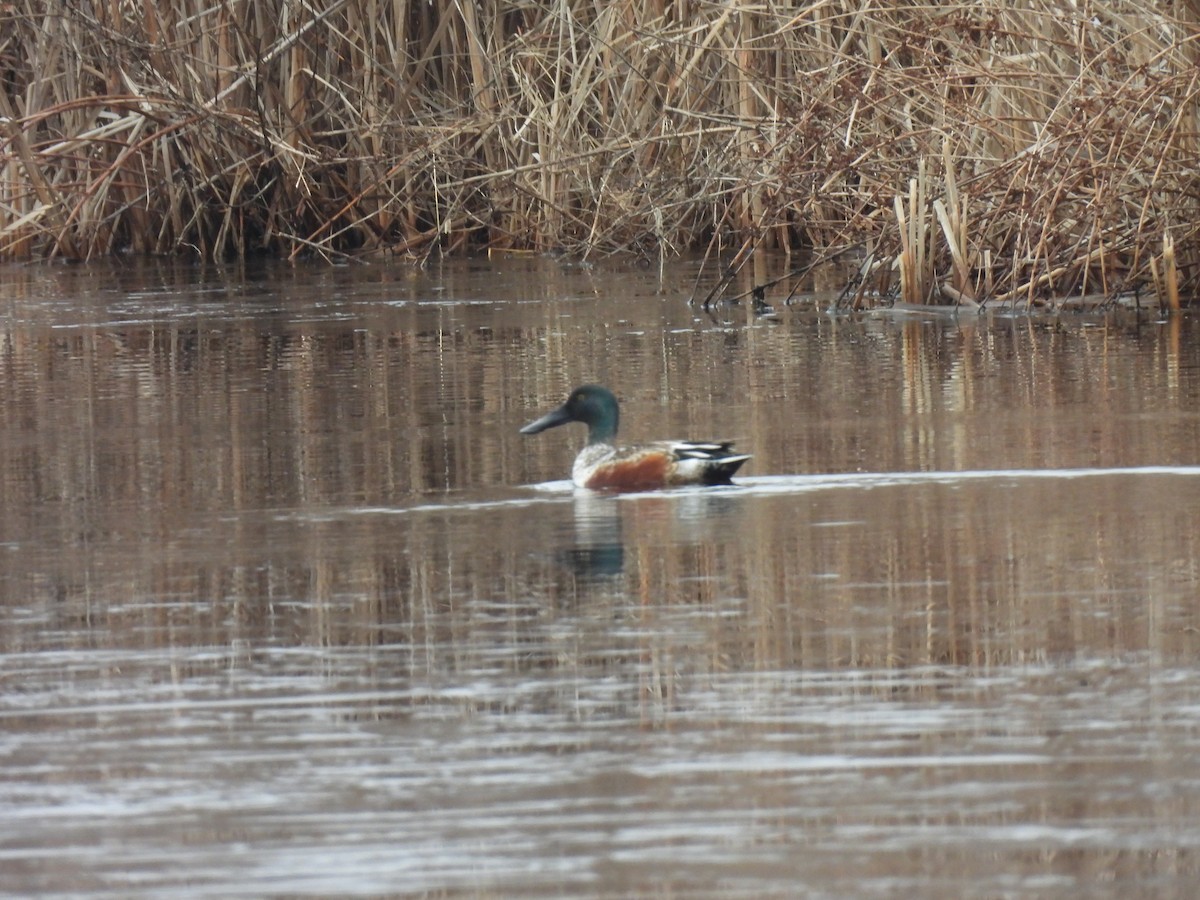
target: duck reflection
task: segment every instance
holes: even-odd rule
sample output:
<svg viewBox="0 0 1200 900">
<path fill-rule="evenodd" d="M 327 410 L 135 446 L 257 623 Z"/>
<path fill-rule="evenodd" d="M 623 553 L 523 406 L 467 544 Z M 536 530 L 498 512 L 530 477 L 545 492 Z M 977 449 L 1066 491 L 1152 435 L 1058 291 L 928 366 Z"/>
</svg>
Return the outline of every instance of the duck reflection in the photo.
<svg viewBox="0 0 1200 900">
<path fill-rule="evenodd" d="M 602 580 L 620 575 L 624 569 L 624 547 L 619 497 L 585 490 L 577 490 L 574 502 L 574 545 L 563 549 L 564 563 L 577 577 L 587 580 Z"/>
<path fill-rule="evenodd" d="M 639 547 L 688 545 L 718 540 L 732 513 L 738 506 L 735 491 L 701 489 L 696 491 L 635 494 L 609 494 L 577 489 L 574 499 L 574 543 L 561 551 L 562 563 L 579 578 L 600 580 L 621 575 L 625 569 L 626 545 L 631 543 Z"/>
</svg>

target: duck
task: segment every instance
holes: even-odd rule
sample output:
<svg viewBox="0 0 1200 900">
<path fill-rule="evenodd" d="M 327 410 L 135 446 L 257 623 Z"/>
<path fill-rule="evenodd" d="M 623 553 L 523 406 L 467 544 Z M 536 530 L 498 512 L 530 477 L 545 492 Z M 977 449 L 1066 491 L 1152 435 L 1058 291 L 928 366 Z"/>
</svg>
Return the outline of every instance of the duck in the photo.
<svg viewBox="0 0 1200 900">
<path fill-rule="evenodd" d="M 563 424 L 578 422 L 588 425 L 588 442 L 576 457 L 572 469 L 572 481 L 577 487 L 601 491 L 642 491 L 689 485 L 730 485 L 734 474 L 752 455 L 734 453 L 732 441 L 709 441 L 669 440 L 625 446 L 616 445 L 619 417 L 619 404 L 614 394 L 607 388 L 596 384 L 586 384 L 574 389 L 562 405 L 521 428 L 520 434 L 532 435 Z"/>
</svg>

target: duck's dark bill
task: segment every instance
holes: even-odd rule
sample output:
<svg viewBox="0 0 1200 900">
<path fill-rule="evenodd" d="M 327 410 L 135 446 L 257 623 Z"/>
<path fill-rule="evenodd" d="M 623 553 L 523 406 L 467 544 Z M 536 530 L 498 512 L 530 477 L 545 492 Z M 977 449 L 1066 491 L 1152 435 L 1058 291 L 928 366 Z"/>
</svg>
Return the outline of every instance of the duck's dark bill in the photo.
<svg viewBox="0 0 1200 900">
<path fill-rule="evenodd" d="M 559 407 L 542 417 L 526 425 L 519 430 L 521 434 L 535 434 L 550 428 L 567 423 L 574 420 L 565 407 Z"/>
</svg>

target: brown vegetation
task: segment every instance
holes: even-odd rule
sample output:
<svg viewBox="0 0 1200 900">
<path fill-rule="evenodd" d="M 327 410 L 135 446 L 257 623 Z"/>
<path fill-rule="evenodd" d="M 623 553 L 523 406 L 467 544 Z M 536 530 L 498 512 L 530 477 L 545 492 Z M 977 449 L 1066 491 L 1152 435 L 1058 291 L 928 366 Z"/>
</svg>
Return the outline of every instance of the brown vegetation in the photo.
<svg viewBox="0 0 1200 900">
<path fill-rule="evenodd" d="M 862 248 L 865 277 L 855 303 L 896 286 L 907 301 L 1030 301 L 1088 293 L 1109 297 L 1145 286 L 1173 305 L 1194 293 L 1200 272 L 1200 209 L 1197 141 L 1200 11 L 1189 3 L 976 0 L 958 4 L 669 0 L 527 2 L 510 0 L 243 0 L 50 4 L 36 0 L 4 0 L 0 10 L 0 258 L 189 251 L 207 257 L 262 252 L 279 254 L 412 253 L 473 247 L 676 253 L 696 247 Z"/>
</svg>

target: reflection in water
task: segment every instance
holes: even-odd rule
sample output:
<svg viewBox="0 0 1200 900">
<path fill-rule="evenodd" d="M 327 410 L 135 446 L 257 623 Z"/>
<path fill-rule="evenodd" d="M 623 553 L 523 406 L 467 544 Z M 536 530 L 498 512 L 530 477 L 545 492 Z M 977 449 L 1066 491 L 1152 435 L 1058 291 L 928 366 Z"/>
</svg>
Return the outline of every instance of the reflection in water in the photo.
<svg viewBox="0 0 1200 900">
<path fill-rule="evenodd" d="M 616 497 L 577 489 L 574 498 L 574 542 L 564 550 L 567 561 L 576 576 L 585 579 L 620 575 L 624 569 L 624 549 L 621 518 Z"/>
<path fill-rule="evenodd" d="M 635 534 L 634 543 L 639 549 L 652 533 L 664 547 L 680 548 L 718 542 L 726 538 L 725 530 L 736 527 L 734 517 L 738 508 L 738 488 L 689 488 L 660 492 L 617 495 L 570 488 L 574 509 L 574 540 L 565 550 L 565 558 L 576 575 L 582 578 L 599 578 L 619 575 L 625 570 L 625 520 L 630 520 L 630 531 Z"/>
<path fill-rule="evenodd" d="M 444 893 L 516 896 L 793 896 L 798 884 L 825 896 L 1189 895 L 1199 871 L 1194 823 L 1200 813 L 1200 674 L 1197 336 L 1192 321 L 973 319 L 830 318 L 787 306 L 772 326 L 735 307 L 710 320 L 684 306 L 693 270 L 583 269 L 533 259 L 410 270 L 15 269 L 4 271 L 0 372 L 0 804 L 5 888 L 19 894 Z M 545 481 L 569 471 L 574 444 L 522 441 L 517 428 L 585 380 L 615 386 L 629 437 L 727 432 L 755 456 L 734 488 L 603 497 Z"/>
</svg>

